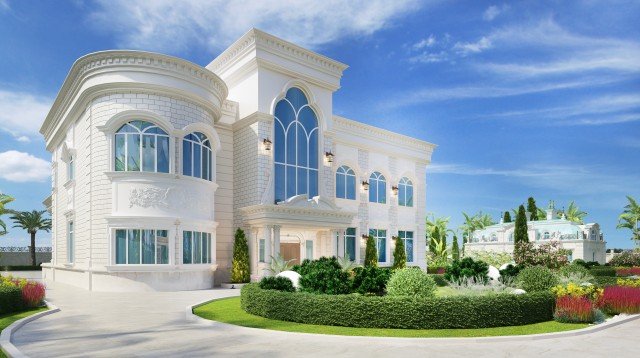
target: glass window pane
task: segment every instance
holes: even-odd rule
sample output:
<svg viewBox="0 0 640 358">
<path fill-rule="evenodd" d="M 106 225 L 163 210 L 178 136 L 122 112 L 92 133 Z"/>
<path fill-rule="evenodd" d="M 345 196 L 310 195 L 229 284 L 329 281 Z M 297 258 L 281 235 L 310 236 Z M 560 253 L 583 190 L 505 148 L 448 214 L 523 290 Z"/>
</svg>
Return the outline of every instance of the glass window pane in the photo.
<svg viewBox="0 0 640 358">
<path fill-rule="evenodd" d="M 289 164 L 296 165 L 296 160 L 297 162 L 296 155 L 296 124 L 294 123 L 289 129 L 286 133 L 286 163 Z"/>
<path fill-rule="evenodd" d="M 369 202 L 373 202 L 373 203 L 377 202 L 378 195 L 378 191 L 377 180 L 371 179 L 370 178 L 369 185 Z"/>
<path fill-rule="evenodd" d="M 378 261 L 381 262 L 386 262 L 386 237 L 382 236 L 378 236 Z"/>
<path fill-rule="evenodd" d="M 202 233 L 202 263 L 207 263 L 207 235 L 206 233 Z"/>
<path fill-rule="evenodd" d="M 275 130 L 275 134 L 273 146 L 274 154 L 274 158 L 275 162 L 284 163 L 285 161 L 285 130 L 281 124 L 283 123 L 276 119 L 274 122 Z"/>
<path fill-rule="evenodd" d="M 346 198 L 348 199 L 355 200 L 356 198 L 356 193 L 355 195 L 356 189 L 355 176 L 347 175 L 346 178 Z"/>
<path fill-rule="evenodd" d="M 405 247 L 407 262 L 413 262 L 413 239 L 406 239 L 404 243 L 405 245 Z"/>
<path fill-rule="evenodd" d="M 315 113 L 311 108 L 307 106 L 300 110 L 298 120 L 306 130 L 309 134 L 315 128 L 317 128 L 317 119 Z"/>
<path fill-rule="evenodd" d="M 141 230 L 142 238 L 142 264 L 155 264 L 155 257 L 156 253 L 155 246 L 155 230 Z"/>
<path fill-rule="evenodd" d="M 133 230 L 128 230 L 128 264 L 140 264 L 140 247 L 141 243 L 140 236 L 140 230 L 135 229 Z"/>
<path fill-rule="evenodd" d="M 297 194 L 309 194 L 309 191 L 307 185 L 308 185 L 307 174 L 307 169 L 299 169 L 301 168 L 297 169 Z"/>
<path fill-rule="evenodd" d="M 336 197 L 339 198 L 346 198 L 345 187 L 345 175 L 343 174 L 337 173 L 336 176 Z"/>
<path fill-rule="evenodd" d="M 155 136 L 151 135 L 143 135 L 142 142 L 143 171 L 152 172 L 156 172 L 155 163 L 156 149 L 155 140 Z"/>
<path fill-rule="evenodd" d="M 306 241 L 305 242 L 305 249 L 306 259 L 313 260 L 313 242 L 312 240 L 308 240 Z"/>
<path fill-rule="evenodd" d="M 309 167 L 312 168 L 318 169 L 318 150 L 319 146 L 318 139 L 318 132 L 319 131 L 315 130 L 310 135 L 308 147 L 309 163 Z"/>
<path fill-rule="evenodd" d="M 191 264 L 192 262 L 192 232 L 190 231 L 184 231 L 183 234 L 183 263 L 186 264 Z"/>
<path fill-rule="evenodd" d="M 291 122 L 295 121 L 295 113 L 293 108 L 290 103 L 284 100 L 280 100 L 276 106 L 274 113 L 277 118 L 282 124 L 285 130 Z"/>
<path fill-rule="evenodd" d="M 296 186 L 296 168 L 291 166 L 287 166 L 286 169 L 286 197 L 287 199 L 297 195 Z"/>
<path fill-rule="evenodd" d="M 377 191 L 378 198 L 377 202 L 380 203 L 386 203 L 386 182 L 382 181 L 379 181 L 378 184 L 378 193 Z"/>
<path fill-rule="evenodd" d="M 193 263 L 196 264 L 200 264 L 202 261 L 202 248 L 201 246 L 202 242 L 201 237 L 201 233 L 199 232 L 194 232 L 193 243 L 194 243 L 193 248 L 194 255 L 194 259 Z"/>
<path fill-rule="evenodd" d="M 125 171 L 125 158 L 126 154 L 125 149 L 125 140 L 126 138 L 124 134 L 115 134 L 115 171 Z"/>
<path fill-rule="evenodd" d="M 185 175 L 192 176 L 192 143 L 186 140 L 183 140 L 183 174 Z"/>
<path fill-rule="evenodd" d="M 307 135 L 302 125 L 298 124 L 297 127 L 297 165 L 306 167 L 308 165 L 307 140 Z"/>
<path fill-rule="evenodd" d="M 411 207 L 413 206 L 413 186 L 407 186 L 406 193 L 406 206 Z"/>
<path fill-rule="evenodd" d="M 126 264 L 126 243 L 127 245 L 126 238 L 126 230 L 118 229 L 116 232 L 116 264 Z"/>
<path fill-rule="evenodd" d="M 275 164 L 275 198 L 276 202 L 283 201 L 286 199 L 285 186 L 285 166 L 281 164 Z"/>
<path fill-rule="evenodd" d="M 206 149 L 203 146 L 199 145 L 200 148 L 202 152 L 202 171 L 201 178 L 203 179 L 207 179 L 207 174 L 209 170 L 208 158 L 208 154 Z"/>
<path fill-rule="evenodd" d="M 259 261 L 261 262 L 265 262 L 265 241 L 264 239 L 260 239 L 259 242 Z"/>
<path fill-rule="evenodd" d="M 194 153 L 194 159 L 193 176 L 196 177 L 200 178 L 201 176 L 201 166 L 202 162 L 201 155 L 201 147 L 198 145 L 194 145 L 194 150 L 193 155 Z"/>
<path fill-rule="evenodd" d="M 168 264 L 168 253 L 169 249 L 168 242 L 168 232 L 165 230 L 157 230 L 156 235 L 156 264 Z"/>
<path fill-rule="evenodd" d="M 318 172 L 315 170 L 309 170 L 308 177 L 309 175 L 308 181 L 309 179 L 309 197 L 312 198 L 316 196 L 318 196 Z"/>
<path fill-rule="evenodd" d="M 167 137 L 160 136 L 156 138 L 158 142 L 157 155 L 157 172 L 168 173 L 169 171 L 169 138 Z"/>
<path fill-rule="evenodd" d="M 127 171 L 140 171 L 140 144 L 141 136 L 137 134 L 127 134 Z"/>
</svg>

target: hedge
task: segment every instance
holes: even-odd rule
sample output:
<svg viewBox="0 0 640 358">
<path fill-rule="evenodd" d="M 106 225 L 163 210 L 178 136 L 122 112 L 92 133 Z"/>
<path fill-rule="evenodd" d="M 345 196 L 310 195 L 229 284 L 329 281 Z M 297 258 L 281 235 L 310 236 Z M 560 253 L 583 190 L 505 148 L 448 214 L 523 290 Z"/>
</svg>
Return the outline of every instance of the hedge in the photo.
<svg viewBox="0 0 640 358">
<path fill-rule="evenodd" d="M 324 325 L 375 328 L 431 329 L 464 328 L 480 328 L 521 325 L 552 320 L 555 303 L 555 297 L 550 292 L 517 295 L 507 294 L 480 296 L 454 296 L 424 299 L 412 297 L 364 296 L 356 294 L 342 295 L 326 295 L 298 292 L 294 293 L 260 289 L 257 284 L 244 285 L 241 291 L 241 306 L 244 311 L 265 318 L 302 323 Z"/>
<path fill-rule="evenodd" d="M 595 266 L 589 269 L 590 274 L 594 276 L 595 277 L 615 277 L 616 275 L 616 270 L 614 267 L 606 266 Z"/>
<path fill-rule="evenodd" d="M 23 309 L 24 305 L 22 297 L 22 291 L 20 287 L 9 285 L 0 284 L 0 314 L 8 313 L 18 311 Z"/>
<path fill-rule="evenodd" d="M 439 287 L 444 287 L 449 285 L 449 282 L 444 278 L 444 274 L 429 274 L 429 276 L 431 276 Z"/>
<path fill-rule="evenodd" d="M 595 284 L 602 287 L 607 286 L 613 286 L 617 285 L 617 277 L 603 276 L 594 276 L 594 278 Z"/>
<path fill-rule="evenodd" d="M 0 271 L 42 271 L 42 267 L 40 265 L 36 266 L 28 265 L 12 265 L 7 266 L 0 266 Z"/>
</svg>

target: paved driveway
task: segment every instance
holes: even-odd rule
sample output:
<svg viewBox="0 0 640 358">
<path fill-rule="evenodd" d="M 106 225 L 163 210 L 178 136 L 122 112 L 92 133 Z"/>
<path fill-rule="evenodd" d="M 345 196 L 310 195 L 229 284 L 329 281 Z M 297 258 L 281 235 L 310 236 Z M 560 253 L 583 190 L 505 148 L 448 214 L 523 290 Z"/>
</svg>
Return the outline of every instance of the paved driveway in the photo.
<svg viewBox="0 0 640 358">
<path fill-rule="evenodd" d="M 238 290 L 212 290 L 168 293 L 106 293 L 90 292 L 59 284 L 51 284 L 48 291 L 49 300 L 62 310 L 28 324 L 14 334 L 14 344 L 30 357 L 120 357 L 143 356 L 159 357 L 172 356 L 183 357 L 232 356 L 306 357 L 349 356 L 360 357 L 383 356 L 406 357 L 414 356 L 429 357 L 606 357 L 640 357 L 637 341 L 640 336 L 640 319 L 593 334 L 574 337 L 538 340 L 524 339 L 505 342 L 479 342 L 473 339 L 455 340 L 349 337 L 301 334 L 252 329 L 221 324 L 208 325 L 190 322 L 185 319 L 185 306 L 211 298 L 238 295 Z"/>
</svg>

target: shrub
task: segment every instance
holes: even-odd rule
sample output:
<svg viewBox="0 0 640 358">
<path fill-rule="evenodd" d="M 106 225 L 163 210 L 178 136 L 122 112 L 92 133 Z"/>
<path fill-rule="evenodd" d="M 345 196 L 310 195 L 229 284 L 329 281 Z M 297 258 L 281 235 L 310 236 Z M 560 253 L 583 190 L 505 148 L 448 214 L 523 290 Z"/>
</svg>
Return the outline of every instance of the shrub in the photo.
<svg viewBox="0 0 640 358">
<path fill-rule="evenodd" d="M 573 283 L 570 283 L 565 285 L 558 285 L 552 288 L 551 291 L 556 294 L 557 297 L 569 296 L 576 297 L 585 297 L 593 301 L 597 301 L 602 294 L 603 289 L 591 284 L 585 285 L 581 285 Z"/>
<path fill-rule="evenodd" d="M 427 298 L 435 296 L 436 284 L 433 278 L 420 269 L 412 268 L 406 268 L 404 269 L 396 270 L 391 276 L 387 284 L 387 294 L 390 296 L 410 296 Z"/>
<path fill-rule="evenodd" d="M 630 268 L 621 268 L 615 269 L 616 275 L 616 276 L 620 277 L 633 276 L 640 276 L 640 267 L 632 267 Z"/>
<path fill-rule="evenodd" d="M 24 308 L 24 305 L 22 297 L 22 292 L 21 288 L 14 285 L 0 283 L 0 314 L 8 313 L 18 311 Z"/>
<path fill-rule="evenodd" d="M 429 274 L 434 280 L 434 281 L 438 287 L 445 287 L 449 285 L 449 282 L 445 279 L 445 275 L 443 274 Z"/>
<path fill-rule="evenodd" d="M 350 293 L 349 273 L 344 271 L 335 257 L 328 258 L 322 257 L 316 260 L 304 260 L 302 264 L 298 267 L 298 272 L 301 276 L 299 284 L 302 291 L 307 292 L 326 294 L 345 294 Z"/>
<path fill-rule="evenodd" d="M 586 268 L 579 265 L 571 264 L 566 266 L 562 267 L 558 270 L 558 280 L 561 285 L 566 285 L 570 283 L 579 285 L 583 283 L 593 283 L 594 278 Z"/>
<path fill-rule="evenodd" d="M 620 286 L 624 286 L 640 288 L 640 279 L 630 279 L 618 278 L 616 282 L 617 285 Z"/>
<path fill-rule="evenodd" d="M 445 274 L 446 270 L 446 268 L 444 267 L 427 267 L 427 273 L 432 274 Z"/>
<path fill-rule="evenodd" d="M 404 243 L 402 239 L 398 237 L 394 237 L 395 245 L 393 256 L 393 269 L 401 269 L 406 267 L 406 255 Z"/>
<path fill-rule="evenodd" d="M 616 276 L 616 272 L 615 268 L 606 266 L 601 266 L 597 267 L 592 267 L 589 271 L 589 272 L 592 276 L 599 277 L 599 276 L 614 277 Z"/>
<path fill-rule="evenodd" d="M 586 263 L 586 268 L 589 269 L 593 267 L 596 267 L 601 266 L 599 262 L 595 261 L 590 261 Z"/>
<path fill-rule="evenodd" d="M 288 278 L 284 277 L 279 277 L 267 276 L 263 277 L 259 283 L 259 288 L 267 290 L 274 290 L 290 292 L 296 292 L 292 282 Z"/>
<path fill-rule="evenodd" d="M 558 284 L 558 280 L 555 274 L 549 268 L 542 266 L 531 266 L 523 269 L 518 275 L 516 280 L 519 287 L 527 292 L 547 291 Z"/>
<path fill-rule="evenodd" d="M 391 275 L 391 271 L 387 268 L 380 268 L 371 266 L 369 267 L 358 267 L 353 270 L 354 276 L 351 283 L 353 292 L 363 294 L 382 295 L 385 291 L 387 283 Z"/>
<path fill-rule="evenodd" d="M 605 312 L 609 314 L 617 314 L 624 313 L 631 314 L 640 313 L 640 288 L 621 286 L 609 286 L 604 288 L 604 291 L 597 305 Z"/>
<path fill-rule="evenodd" d="M 235 233 L 234 239 L 231 278 L 231 283 L 245 283 L 250 281 L 250 271 L 249 250 L 244 231 L 238 228 Z"/>
<path fill-rule="evenodd" d="M 544 266 L 553 269 L 561 267 L 568 263 L 568 250 L 562 248 L 562 244 L 558 241 L 553 241 L 536 246 L 533 242 L 520 242 L 515 244 L 517 250 L 514 250 L 514 261 L 520 265 L 529 266 Z"/>
<path fill-rule="evenodd" d="M 600 287 L 613 286 L 617 284 L 617 280 L 616 277 L 602 276 L 595 276 L 594 279 L 594 283 L 598 286 Z"/>
<path fill-rule="evenodd" d="M 621 266 L 625 267 L 640 266 L 640 251 L 627 250 L 615 256 L 610 260 L 609 264 L 612 266 Z"/>
<path fill-rule="evenodd" d="M 445 277 L 448 281 L 453 282 L 459 281 L 469 277 L 486 283 L 488 280 L 488 265 L 482 261 L 474 261 L 471 257 L 466 257 L 461 260 L 452 262 L 447 268 L 445 273 Z"/>
<path fill-rule="evenodd" d="M 550 293 L 537 293 L 518 295 L 452 296 L 436 298 L 420 298 L 401 296 L 324 295 L 304 293 L 294 293 L 260 289 L 255 283 L 243 286 L 241 293 L 241 307 L 248 313 L 272 319 L 310 324 L 359 327 L 417 329 L 480 328 L 521 325 L 552 320 L 555 297 Z"/>
<path fill-rule="evenodd" d="M 592 323 L 595 321 L 596 313 L 593 303 L 586 297 L 577 297 L 568 295 L 559 297 L 556 300 L 556 306 L 554 314 L 554 320 L 565 323 Z"/>
<path fill-rule="evenodd" d="M 571 264 L 575 265 L 579 265 L 583 267 L 587 268 L 587 263 L 582 259 L 576 259 L 572 261 Z"/>
<path fill-rule="evenodd" d="M 370 234 L 367 238 L 366 244 L 364 264 L 365 267 L 373 266 L 377 267 L 378 263 L 378 257 L 375 239 Z"/>
<path fill-rule="evenodd" d="M 477 261 L 482 261 L 486 263 L 491 266 L 498 268 L 505 264 L 512 263 L 513 261 L 513 257 L 511 254 L 502 252 L 482 251 L 474 251 L 467 253 L 466 257 L 470 257 Z"/>
<path fill-rule="evenodd" d="M 502 284 L 509 285 L 515 281 L 517 276 L 521 270 L 522 266 L 509 264 L 505 269 L 499 271 L 501 276 L 499 280 Z"/>
<path fill-rule="evenodd" d="M 0 271 L 42 271 L 42 267 L 39 265 L 35 266 L 27 265 L 8 265 L 4 266 L 0 266 Z"/>
<path fill-rule="evenodd" d="M 28 307 L 36 307 L 41 306 L 45 297 L 45 287 L 42 283 L 30 281 L 20 289 L 23 291 L 21 292 L 23 303 Z"/>
</svg>

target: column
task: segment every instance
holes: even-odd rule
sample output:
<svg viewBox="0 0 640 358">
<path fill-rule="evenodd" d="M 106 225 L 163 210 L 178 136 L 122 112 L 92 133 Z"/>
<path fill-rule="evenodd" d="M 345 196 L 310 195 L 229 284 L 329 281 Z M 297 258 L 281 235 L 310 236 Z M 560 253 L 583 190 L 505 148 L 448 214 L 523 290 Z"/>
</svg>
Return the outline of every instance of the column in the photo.
<svg viewBox="0 0 640 358">
<path fill-rule="evenodd" d="M 330 231 L 331 249 L 331 255 L 334 256 L 338 257 L 338 248 L 337 237 L 340 230 L 333 229 Z"/>
<path fill-rule="evenodd" d="M 257 274 L 258 255 L 257 251 L 258 239 L 258 230 L 252 227 L 248 231 L 248 244 L 249 248 L 250 268 L 251 275 Z"/>
<path fill-rule="evenodd" d="M 271 261 L 271 256 L 273 252 L 272 250 L 271 233 L 271 226 L 266 224 L 263 228 L 263 238 L 265 241 L 265 263 L 270 263 Z"/>
<path fill-rule="evenodd" d="M 274 225 L 273 228 L 273 243 L 274 241 L 273 248 L 273 257 L 277 258 L 280 254 L 280 226 L 278 225 Z"/>
<path fill-rule="evenodd" d="M 338 250 L 337 248 L 338 257 L 344 257 L 345 255 L 345 230 L 341 229 L 338 232 L 338 241 L 337 239 Z"/>
</svg>

